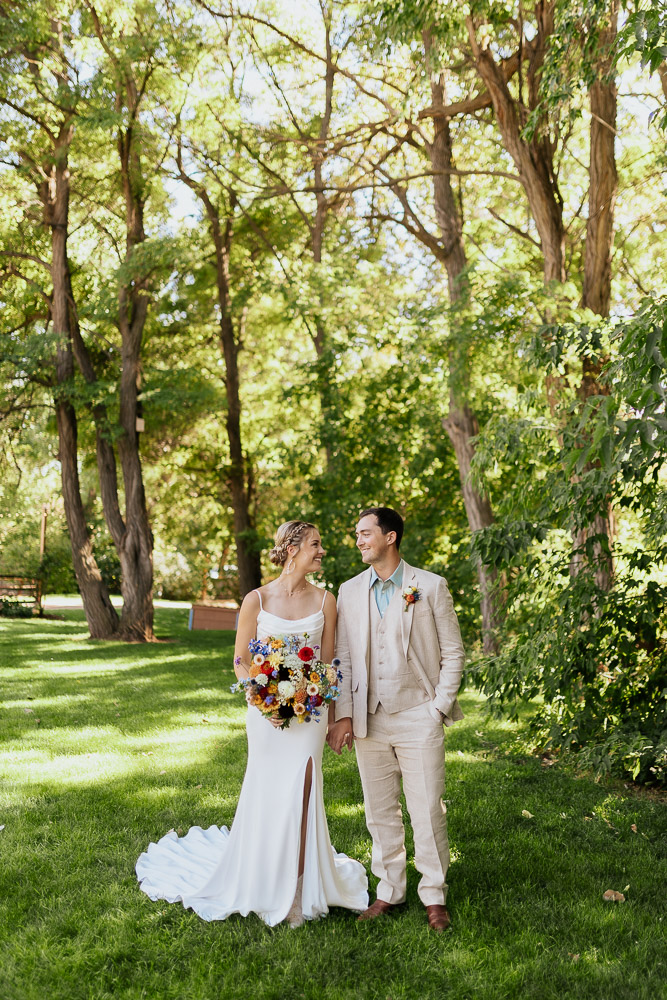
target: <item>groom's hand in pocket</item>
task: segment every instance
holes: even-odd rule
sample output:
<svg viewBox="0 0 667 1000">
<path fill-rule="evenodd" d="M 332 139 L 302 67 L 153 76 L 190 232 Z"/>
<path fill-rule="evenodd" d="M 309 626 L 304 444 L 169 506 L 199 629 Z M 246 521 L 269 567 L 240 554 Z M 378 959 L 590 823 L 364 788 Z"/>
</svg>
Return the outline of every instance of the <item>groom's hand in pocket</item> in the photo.
<svg viewBox="0 0 667 1000">
<path fill-rule="evenodd" d="M 349 751 L 352 749 L 354 738 L 351 718 L 347 717 L 329 725 L 327 733 L 327 742 L 329 746 L 339 756 L 346 745 Z"/>
</svg>

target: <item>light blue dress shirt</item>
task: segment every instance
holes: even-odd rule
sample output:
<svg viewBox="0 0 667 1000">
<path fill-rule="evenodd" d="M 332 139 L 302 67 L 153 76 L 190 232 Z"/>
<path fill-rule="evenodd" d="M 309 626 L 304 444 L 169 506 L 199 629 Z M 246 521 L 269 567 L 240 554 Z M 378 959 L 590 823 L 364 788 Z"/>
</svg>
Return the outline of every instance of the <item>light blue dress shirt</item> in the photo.
<svg viewBox="0 0 667 1000">
<path fill-rule="evenodd" d="M 403 561 L 401 560 L 395 571 L 387 580 L 383 581 L 379 577 L 372 566 L 369 587 L 373 589 L 377 608 L 382 618 L 396 590 L 401 587 L 403 578 Z"/>
</svg>

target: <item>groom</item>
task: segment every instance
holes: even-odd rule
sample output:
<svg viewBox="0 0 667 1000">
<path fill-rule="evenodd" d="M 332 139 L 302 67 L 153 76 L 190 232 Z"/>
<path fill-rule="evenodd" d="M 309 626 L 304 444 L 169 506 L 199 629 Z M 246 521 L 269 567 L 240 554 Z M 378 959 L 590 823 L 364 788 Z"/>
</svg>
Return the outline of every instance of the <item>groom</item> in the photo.
<svg viewBox="0 0 667 1000">
<path fill-rule="evenodd" d="M 422 877 L 417 891 L 426 908 L 429 927 L 441 932 L 451 924 L 446 902 L 446 876 L 449 854 L 443 793 L 445 777 L 443 727 L 464 718 L 456 699 L 465 657 L 457 619 L 445 580 L 433 573 L 411 567 L 398 554 L 404 526 L 401 516 L 391 508 L 375 507 L 362 511 L 355 531 L 363 562 L 371 567 L 342 585 L 339 593 L 336 649 L 343 675 L 341 696 L 336 703 L 336 721 L 330 728 L 327 740 L 336 753 L 355 742 L 363 789 L 367 824 L 373 843 L 371 870 L 379 879 L 376 901 L 358 917 L 361 921 L 386 915 L 406 900 L 406 855 L 400 801 L 401 779 L 414 834 L 415 864 Z"/>
</svg>

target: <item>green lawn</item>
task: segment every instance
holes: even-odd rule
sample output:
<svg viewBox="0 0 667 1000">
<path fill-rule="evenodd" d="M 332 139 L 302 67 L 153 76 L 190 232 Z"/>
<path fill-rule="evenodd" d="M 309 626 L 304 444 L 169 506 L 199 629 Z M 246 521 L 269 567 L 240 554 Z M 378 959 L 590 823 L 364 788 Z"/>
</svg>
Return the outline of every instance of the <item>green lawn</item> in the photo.
<svg viewBox="0 0 667 1000">
<path fill-rule="evenodd" d="M 255 917 L 208 924 L 179 906 L 152 902 L 138 890 L 133 867 L 138 854 L 172 827 L 184 832 L 190 825 L 231 824 L 245 764 L 244 705 L 230 692 L 232 633 L 188 633 L 186 609 L 158 609 L 157 632 L 171 641 L 146 646 L 88 641 L 81 611 L 64 611 L 62 620 L 0 621 L 1 751 L 0 836 L 0 999 L 14 1000 L 101 1000 L 105 998 L 212 1000 L 308 998 L 331 1000 L 398 1000 L 402 998 L 473 1000 L 658 999 L 665 994 L 665 805 L 650 795 L 594 783 L 517 753 L 516 726 L 487 722 L 479 698 L 469 693 L 461 699 L 467 719 L 447 732 L 449 826 L 453 857 L 449 881 L 453 931 L 440 936 L 429 931 L 416 894 L 417 874 L 409 872 L 409 903 L 401 916 L 360 924 L 345 910 L 299 929 L 267 928 Z M 325 795 L 333 844 L 369 865 L 370 846 L 363 819 L 360 785 L 353 755 L 338 758 L 325 751 Z M 604 903 L 604 890 L 625 891 L 626 903 Z"/>
</svg>

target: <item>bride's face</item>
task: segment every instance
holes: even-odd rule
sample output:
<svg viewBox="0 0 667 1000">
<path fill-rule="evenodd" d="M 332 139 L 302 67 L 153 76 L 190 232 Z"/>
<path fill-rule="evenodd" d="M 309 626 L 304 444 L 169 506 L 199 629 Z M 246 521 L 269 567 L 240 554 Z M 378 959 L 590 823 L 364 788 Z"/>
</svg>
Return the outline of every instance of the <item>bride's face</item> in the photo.
<svg viewBox="0 0 667 1000">
<path fill-rule="evenodd" d="M 322 546 L 320 534 L 316 529 L 311 529 L 302 541 L 300 547 L 296 550 L 290 558 L 294 558 L 295 563 L 294 568 L 306 574 L 319 571 L 321 567 L 321 563 L 323 558 L 326 553 Z"/>
</svg>

